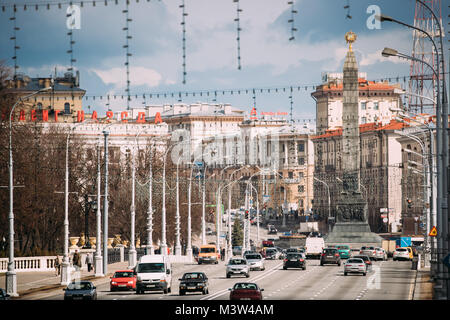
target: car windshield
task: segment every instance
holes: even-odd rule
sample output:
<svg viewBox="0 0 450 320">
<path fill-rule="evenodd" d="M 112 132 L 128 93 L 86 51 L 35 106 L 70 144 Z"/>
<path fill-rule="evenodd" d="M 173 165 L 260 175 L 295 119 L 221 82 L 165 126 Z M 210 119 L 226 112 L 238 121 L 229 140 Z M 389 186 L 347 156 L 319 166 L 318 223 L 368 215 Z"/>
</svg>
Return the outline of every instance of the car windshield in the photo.
<svg viewBox="0 0 450 320">
<path fill-rule="evenodd" d="M 230 260 L 229 264 L 232 265 L 246 265 L 246 260 L 240 259 L 233 259 L 235 260 Z"/>
<path fill-rule="evenodd" d="M 201 248 L 200 251 L 200 253 L 213 253 L 215 252 L 215 248 Z"/>
<path fill-rule="evenodd" d="M 133 272 L 115 272 L 113 278 L 125 278 L 134 277 Z"/>
<path fill-rule="evenodd" d="M 266 254 L 273 254 L 277 252 L 277 250 L 275 249 L 268 249 L 270 250 L 266 250 Z"/>
<path fill-rule="evenodd" d="M 247 259 L 260 260 L 262 258 L 261 255 L 257 254 L 249 254 L 245 256 L 246 259 L 249 260 Z"/>
<path fill-rule="evenodd" d="M 346 262 L 349 263 L 362 263 L 365 262 L 361 259 L 350 259 Z"/>
<path fill-rule="evenodd" d="M 236 283 L 234 287 L 235 291 L 237 289 L 253 290 L 257 290 L 257 285 L 253 283 Z"/>
<path fill-rule="evenodd" d="M 204 279 L 203 274 L 199 273 L 187 273 L 183 275 L 183 279 L 185 280 L 189 280 L 194 279 L 194 280 L 199 279 Z"/>
<path fill-rule="evenodd" d="M 91 283 L 87 282 L 73 282 L 69 284 L 67 288 L 69 290 L 88 290 L 92 289 L 92 287 Z"/>
<path fill-rule="evenodd" d="M 137 268 L 137 272 L 140 273 L 159 273 L 164 272 L 164 263 L 139 263 Z"/>
</svg>

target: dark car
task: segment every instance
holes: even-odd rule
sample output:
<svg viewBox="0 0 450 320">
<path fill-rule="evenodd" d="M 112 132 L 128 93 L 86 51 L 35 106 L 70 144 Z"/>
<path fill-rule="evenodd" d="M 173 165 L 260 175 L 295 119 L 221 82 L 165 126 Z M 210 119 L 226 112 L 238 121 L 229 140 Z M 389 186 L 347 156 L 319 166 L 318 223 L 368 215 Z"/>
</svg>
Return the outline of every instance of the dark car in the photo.
<svg viewBox="0 0 450 320">
<path fill-rule="evenodd" d="M 188 292 L 200 292 L 203 294 L 208 294 L 209 292 L 208 283 L 208 279 L 205 273 L 201 272 L 191 272 L 187 273 L 184 273 L 183 277 L 180 279 L 179 290 L 179 295 L 184 295 Z"/>
<path fill-rule="evenodd" d="M 236 283 L 230 291 L 230 300 L 261 300 L 263 299 L 262 295 L 262 291 L 264 291 L 264 289 L 260 288 L 259 287 L 256 283 Z"/>
<path fill-rule="evenodd" d="M 304 255 L 300 253 L 288 253 L 285 258 L 283 264 L 283 269 L 285 270 L 289 268 L 301 268 L 306 271 L 306 260 Z"/>
<path fill-rule="evenodd" d="M 324 248 L 322 251 L 322 253 L 320 259 L 320 265 L 322 266 L 325 264 L 337 264 L 339 267 L 341 264 L 341 260 L 340 255 L 337 248 Z"/>
<path fill-rule="evenodd" d="M 268 234 L 277 234 L 278 230 L 273 226 L 271 224 L 268 228 Z"/>
<path fill-rule="evenodd" d="M 356 255 L 351 258 L 358 258 L 362 259 L 365 263 L 367 267 L 367 269 L 368 271 L 372 269 L 372 263 L 370 258 L 368 257 L 370 256 L 364 255 Z"/>
<path fill-rule="evenodd" d="M 6 290 L 5 290 L 1 288 L 0 289 L 0 300 L 10 300 L 10 296 L 11 295 L 7 294 Z"/>
<path fill-rule="evenodd" d="M 68 284 L 67 288 L 63 289 L 65 291 L 64 296 L 64 300 L 97 300 L 97 292 L 95 287 L 92 282 L 88 281 L 75 281 Z"/>
</svg>

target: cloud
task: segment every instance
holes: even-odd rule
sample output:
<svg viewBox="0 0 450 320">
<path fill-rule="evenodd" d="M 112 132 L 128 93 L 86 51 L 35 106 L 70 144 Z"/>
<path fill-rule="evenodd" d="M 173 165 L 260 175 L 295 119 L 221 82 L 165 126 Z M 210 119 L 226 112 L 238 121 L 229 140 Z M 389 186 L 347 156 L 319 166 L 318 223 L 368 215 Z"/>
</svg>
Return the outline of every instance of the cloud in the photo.
<svg viewBox="0 0 450 320">
<path fill-rule="evenodd" d="M 136 86 L 143 86 L 154 87 L 158 86 L 161 82 L 162 78 L 161 74 L 154 70 L 149 68 L 143 67 L 130 67 L 130 81 L 131 85 Z M 105 84 L 113 84 L 116 89 L 122 89 L 126 87 L 126 68 L 122 67 L 122 68 L 115 67 L 117 68 L 106 69 L 108 70 L 91 69 L 94 73 L 98 75 Z"/>
</svg>

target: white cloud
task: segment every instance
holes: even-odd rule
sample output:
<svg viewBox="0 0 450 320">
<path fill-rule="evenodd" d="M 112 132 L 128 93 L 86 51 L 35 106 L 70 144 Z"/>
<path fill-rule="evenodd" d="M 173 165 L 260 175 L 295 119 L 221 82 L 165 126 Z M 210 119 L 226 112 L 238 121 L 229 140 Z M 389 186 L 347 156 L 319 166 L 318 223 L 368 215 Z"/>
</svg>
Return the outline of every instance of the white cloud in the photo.
<svg viewBox="0 0 450 320">
<path fill-rule="evenodd" d="M 145 85 L 149 87 L 154 87 L 158 86 L 161 82 L 162 78 L 161 74 L 154 70 L 149 68 L 143 67 L 130 67 L 130 84 L 133 86 L 140 86 Z M 126 87 L 126 67 L 118 68 L 113 68 L 104 70 L 94 69 L 90 70 L 98 75 L 105 84 L 113 84 L 116 89 L 121 89 Z"/>
</svg>

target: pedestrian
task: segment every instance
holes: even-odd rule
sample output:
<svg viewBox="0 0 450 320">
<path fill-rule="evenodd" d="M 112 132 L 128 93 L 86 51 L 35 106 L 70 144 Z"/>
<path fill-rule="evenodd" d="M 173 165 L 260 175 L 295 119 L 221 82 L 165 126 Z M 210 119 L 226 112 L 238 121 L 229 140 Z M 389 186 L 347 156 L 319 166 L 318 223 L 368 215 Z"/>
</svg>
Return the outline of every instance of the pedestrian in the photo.
<svg viewBox="0 0 450 320">
<path fill-rule="evenodd" d="M 58 254 L 55 259 L 55 276 L 59 276 L 60 275 L 61 265 L 61 260 Z"/>
<path fill-rule="evenodd" d="M 225 248 L 222 248 L 221 251 L 221 260 L 224 261 L 225 259 Z"/>
<path fill-rule="evenodd" d="M 91 270 L 93 261 L 92 256 L 89 252 L 86 257 L 85 264 L 86 262 L 88 271 L 89 273 Z"/>
<path fill-rule="evenodd" d="M 81 258 L 79 252 L 78 254 L 78 250 L 75 250 L 75 252 L 73 256 L 72 263 L 73 261 L 73 265 L 77 271 L 81 268 Z"/>
</svg>

